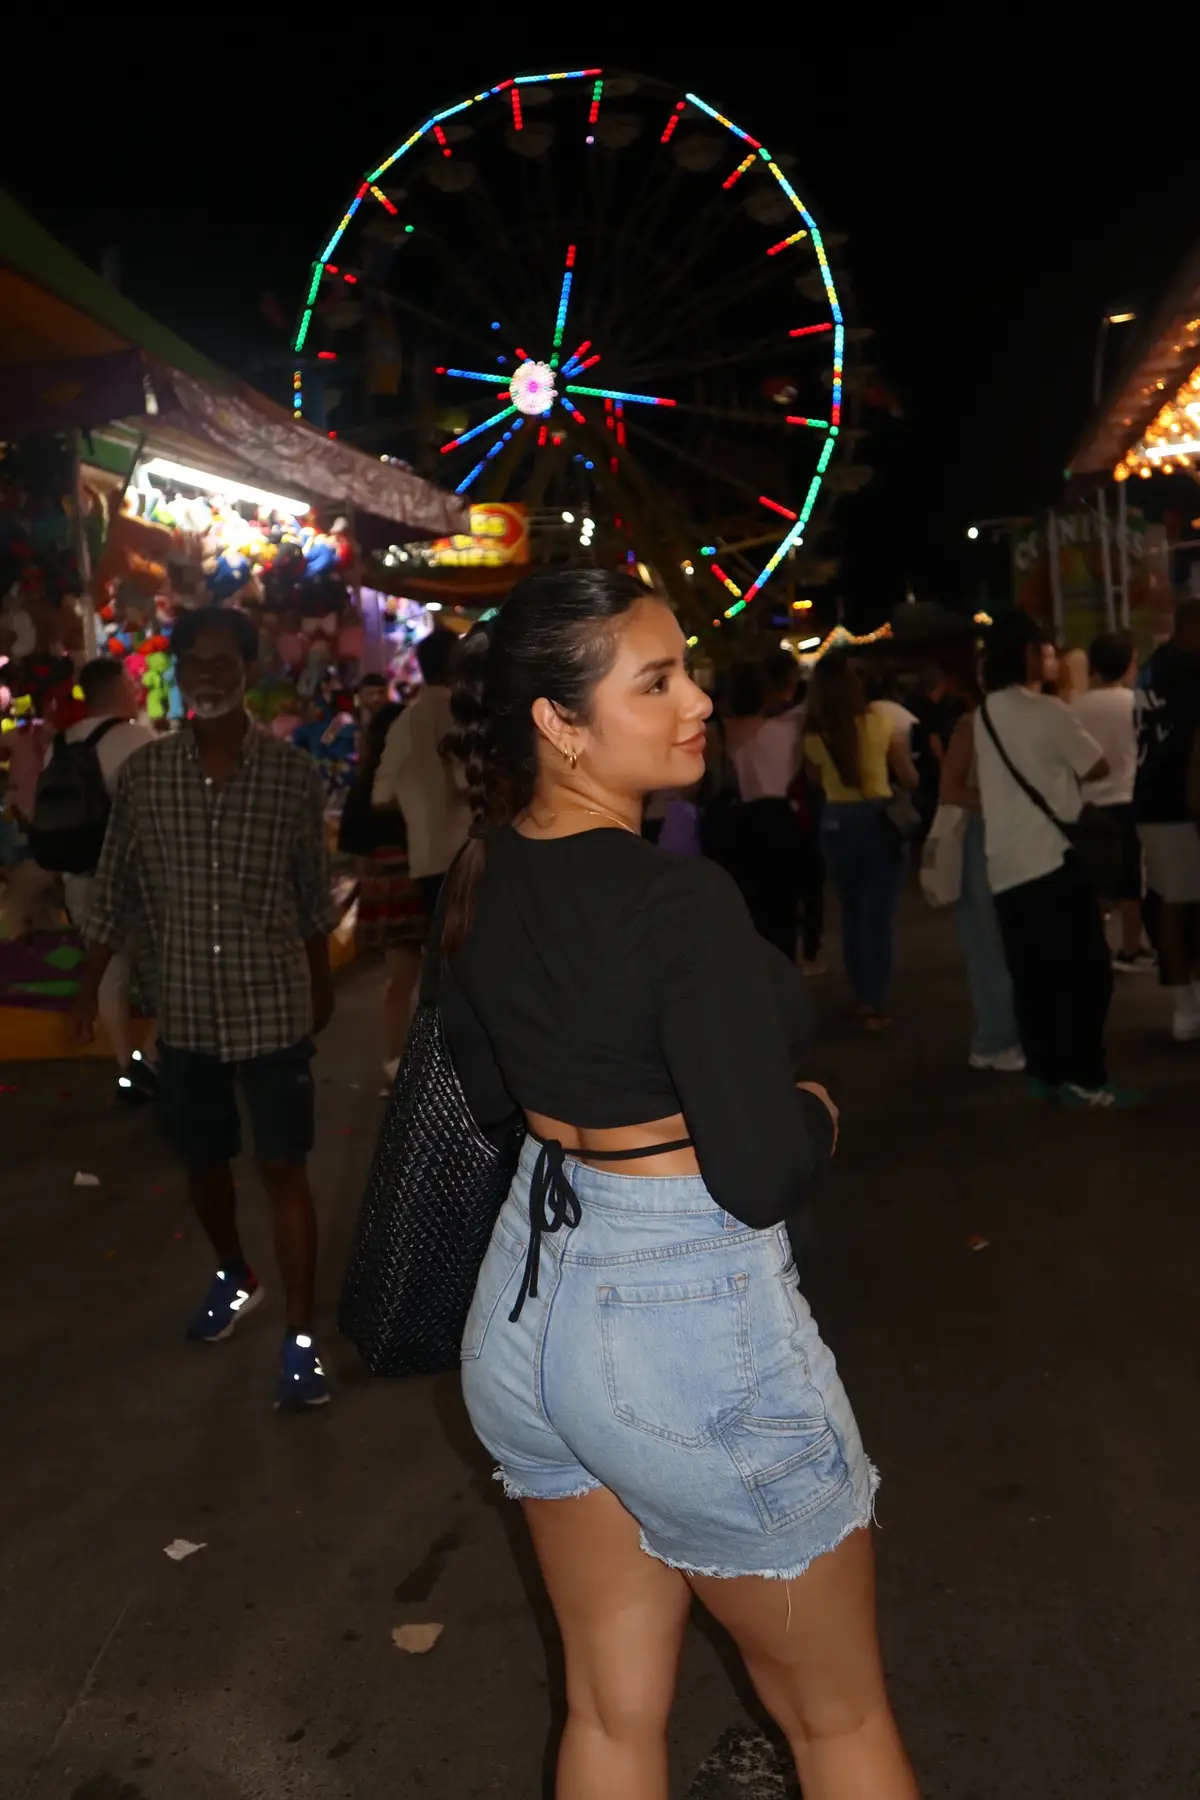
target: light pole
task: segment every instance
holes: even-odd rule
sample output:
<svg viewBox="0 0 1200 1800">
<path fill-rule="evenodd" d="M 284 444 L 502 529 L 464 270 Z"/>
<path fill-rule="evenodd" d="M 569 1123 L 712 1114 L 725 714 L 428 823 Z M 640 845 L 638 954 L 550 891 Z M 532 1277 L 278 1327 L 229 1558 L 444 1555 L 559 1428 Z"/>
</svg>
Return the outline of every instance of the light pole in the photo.
<svg viewBox="0 0 1200 1800">
<path fill-rule="evenodd" d="M 1093 367 L 1092 399 L 1095 407 L 1100 406 L 1103 384 L 1104 364 L 1108 331 L 1111 326 L 1126 324 L 1135 320 L 1137 315 L 1134 311 L 1112 312 L 1103 316 L 1099 324 Z"/>
</svg>

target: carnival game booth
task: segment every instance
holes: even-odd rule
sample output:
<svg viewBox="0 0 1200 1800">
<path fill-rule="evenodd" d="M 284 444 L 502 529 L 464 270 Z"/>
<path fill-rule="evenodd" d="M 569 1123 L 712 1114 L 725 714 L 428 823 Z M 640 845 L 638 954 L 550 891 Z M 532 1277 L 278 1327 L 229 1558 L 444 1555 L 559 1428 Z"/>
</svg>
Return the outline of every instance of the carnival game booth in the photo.
<svg viewBox="0 0 1200 1800">
<path fill-rule="evenodd" d="M 10 766 L 16 737 L 69 719 L 75 666 L 96 649 L 120 655 L 143 690 L 146 714 L 157 729 L 168 729 L 181 712 L 168 647 L 168 632 L 180 608 L 212 602 L 238 604 L 255 619 L 263 646 L 261 688 L 254 697 L 262 720 L 282 732 L 299 703 L 376 665 L 359 598 L 358 531 L 419 543 L 465 528 L 467 504 L 391 461 L 373 458 L 322 434 L 214 364 L 109 287 L 0 190 L 0 654 L 8 658 L 0 673 L 0 762 Z M 0 943 L 0 1058 L 70 1054 L 61 1017 L 73 993 L 78 943 L 62 931 Z"/>
<path fill-rule="evenodd" d="M 1066 504 L 1090 517 L 1096 549 L 1099 628 L 1132 627 L 1144 651 L 1169 634 L 1175 603 L 1186 594 L 1200 594 L 1200 310 L 1200 244 L 1198 240 L 1155 309 L 1142 319 L 1130 314 L 1112 314 L 1102 322 L 1097 367 L 1110 325 L 1129 326 L 1133 334 L 1129 353 L 1105 391 L 1071 459 Z M 1051 513 L 1047 528 L 1052 542 L 1049 562 L 1055 622 L 1069 621 L 1069 595 L 1065 594 L 1060 536 Z"/>
</svg>

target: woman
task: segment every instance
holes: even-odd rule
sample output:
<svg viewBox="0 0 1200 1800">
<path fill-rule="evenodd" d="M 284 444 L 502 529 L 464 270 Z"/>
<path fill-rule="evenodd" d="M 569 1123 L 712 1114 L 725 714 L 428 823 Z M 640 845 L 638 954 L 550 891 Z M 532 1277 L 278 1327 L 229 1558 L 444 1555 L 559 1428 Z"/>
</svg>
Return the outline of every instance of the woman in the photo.
<svg viewBox="0 0 1200 1800">
<path fill-rule="evenodd" d="M 383 1065 L 389 1081 L 394 1077 L 410 1021 L 428 927 L 428 914 L 419 886 L 409 873 L 404 816 L 396 809 L 374 808 L 371 803 L 372 787 L 389 730 L 404 709 L 397 703 L 386 703 L 371 714 L 362 735 L 362 748 L 352 785 L 348 792 L 339 827 L 339 850 L 357 857 L 358 891 L 355 937 L 358 951 L 383 950 L 387 978 L 383 998 Z"/>
<path fill-rule="evenodd" d="M 1133 797 L 1137 767 L 1137 734 L 1133 688 L 1137 677 L 1137 654 L 1132 633 L 1116 630 L 1095 638 L 1088 651 L 1091 688 L 1073 698 L 1075 716 L 1100 747 L 1110 768 L 1106 777 L 1083 788 L 1084 799 L 1106 810 L 1122 845 L 1117 891 L 1101 898 L 1117 901 L 1120 925 L 1120 945 L 1113 955 L 1113 970 L 1124 972 L 1153 972 L 1157 960 L 1152 951 L 1143 947 L 1143 880 L 1142 853 L 1134 816 Z"/>
<path fill-rule="evenodd" d="M 891 719 L 869 708 L 859 674 L 845 656 L 825 656 L 815 667 L 809 691 L 804 744 L 805 758 L 820 780 L 825 797 L 821 828 L 822 848 L 838 894 L 841 911 L 843 958 L 864 1028 L 876 1032 L 888 1027 L 885 1005 L 891 970 L 893 921 L 900 880 L 902 846 L 886 814 L 895 783 L 908 791 L 916 788 L 919 778 L 904 740 L 893 731 Z"/>
<path fill-rule="evenodd" d="M 756 929 L 792 962 L 796 953 L 797 921 L 805 874 L 805 848 L 798 818 L 787 796 L 802 759 L 796 718 L 789 713 L 767 717 L 768 691 L 761 665 L 741 664 L 731 671 L 727 694 L 728 715 L 723 724 L 724 750 L 735 772 L 740 803 L 735 812 L 736 840 L 727 866 L 742 893 Z"/>
<path fill-rule="evenodd" d="M 977 692 L 970 694 L 970 710 L 960 718 L 952 731 L 941 768 L 939 803 L 962 808 L 968 816 L 962 844 L 962 885 L 956 909 L 963 944 L 975 1023 L 968 1060 L 973 1069 L 1020 1073 L 1026 1066 L 1021 1048 L 1012 989 L 997 914 L 987 876 L 983 824 L 974 753 L 974 712 L 980 698 Z"/>
<path fill-rule="evenodd" d="M 793 1058 L 808 1047 L 802 979 L 755 933 L 733 883 L 707 859 L 668 857 L 640 837 L 642 798 L 655 789 L 692 787 L 702 772 L 708 699 L 686 674 L 684 640 L 670 609 L 621 572 L 551 571 L 517 585 L 492 626 L 468 639 L 453 702 L 476 827 L 447 884 L 440 1003 L 450 1046 L 475 1117 L 485 1127 L 518 1105 L 530 1129 L 518 1173 L 495 1228 L 463 1339 L 464 1392 L 475 1429 L 496 1458 L 507 1493 L 521 1499 L 565 1645 L 569 1713 L 558 1762 L 558 1800 L 667 1800 L 666 1727 L 693 1593 L 731 1631 L 764 1702 L 786 1733 L 810 1800 L 914 1800 L 916 1789 L 887 1704 L 875 1629 L 869 1532 L 874 1479 L 837 1374 L 796 1285 L 784 1219 L 807 1200 L 836 1140 L 836 1111 L 821 1087 L 795 1081 Z"/>
</svg>

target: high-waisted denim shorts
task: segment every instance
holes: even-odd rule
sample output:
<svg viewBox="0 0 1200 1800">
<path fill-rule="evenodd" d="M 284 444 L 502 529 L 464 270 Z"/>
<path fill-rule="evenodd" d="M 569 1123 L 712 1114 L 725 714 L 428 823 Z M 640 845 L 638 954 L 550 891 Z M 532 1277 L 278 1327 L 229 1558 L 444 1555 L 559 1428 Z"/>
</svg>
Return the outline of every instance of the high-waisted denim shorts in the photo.
<svg viewBox="0 0 1200 1800">
<path fill-rule="evenodd" d="M 643 1549 L 668 1564 L 699 1575 L 792 1578 L 870 1519 L 876 1481 L 834 1362 L 801 1295 L 785 1229 L 750 1230 L 713 1204 L 701 1178 L 623 1175 L 568 1161 L 564 1170 L 580 1203 L 580 1224 L 542 1237 L 537 1295 L 526 1298 L 516 1323 L 509 1316 L 520 1292 L 530 1234 L 529 1197 L 539 1146 L 528 1140 L 484 1262 L 463 1338 L 463 1389 L 474 1428 L 499 1465 L 497 1473 L 510 1497 L 557 1499 L 607 1486 L 639 1522 Z"/>
</svg>

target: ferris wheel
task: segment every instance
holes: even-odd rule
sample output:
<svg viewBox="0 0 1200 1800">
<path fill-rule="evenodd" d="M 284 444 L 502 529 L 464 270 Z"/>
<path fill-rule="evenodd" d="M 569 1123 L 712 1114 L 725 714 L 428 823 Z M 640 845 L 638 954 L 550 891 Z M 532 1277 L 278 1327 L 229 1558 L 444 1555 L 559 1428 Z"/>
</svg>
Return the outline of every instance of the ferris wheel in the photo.
<svg viewBox="0 0 1200 1800">
<path fill-rule="evenodd" d="M 846 327 L 823 233 L 790 176 L 791 163 L 696 94 L 626 71 L 591 68 L 511 77 L 432 113 L 363 177 L 312 266 L 294 340 L 294 409 L 366 448 L 394 454 L 471 500 L 522 500 L 550 534 L 552 556 L 650 564 L 697 631 L 737 615 L 785 571 L 831 501 L 826 472 L 848 435 L 842 413 Z"/>
</svg>

